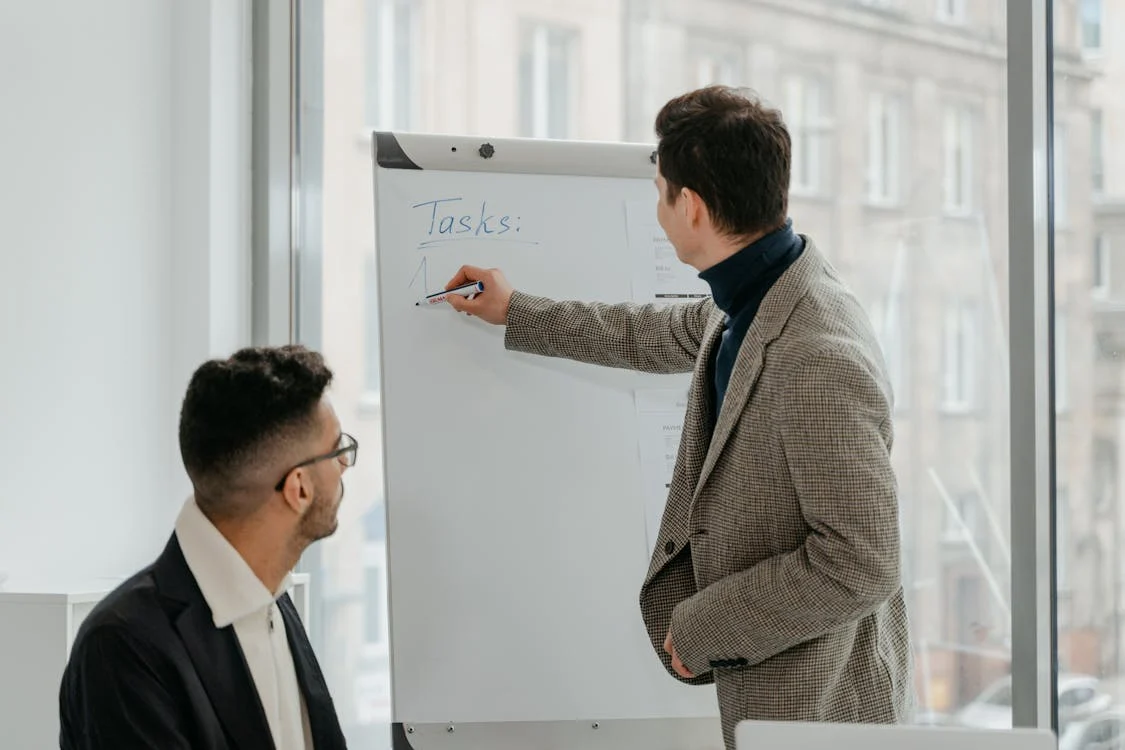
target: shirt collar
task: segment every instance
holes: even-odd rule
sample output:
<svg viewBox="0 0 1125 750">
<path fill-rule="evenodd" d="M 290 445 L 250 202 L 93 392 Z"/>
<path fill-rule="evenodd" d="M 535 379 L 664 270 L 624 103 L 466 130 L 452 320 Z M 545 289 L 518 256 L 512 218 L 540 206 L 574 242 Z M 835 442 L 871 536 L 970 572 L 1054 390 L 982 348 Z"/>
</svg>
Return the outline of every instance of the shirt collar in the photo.
<svg viewBox="0 0 1125 750">
<path fill-rule="evenodd" d="M 698 275 L 710 286 L 714 303 L 728 315 L 735 315 L 745 299 L 747 291 L 756 285 L 774 265 L 802 241 L 793 229 L 792 218 L 787 218 L 783 225 Z"/>
<path fill-rule="evenodd" d="M 291 575 L 287 574 L 275 594 L 271 594 L 238 552 L 201 511 L 194 498 L 190 497 L 183 506 L 175 524 L 175 531 L 187 564 L 212 614 L 213 622 L 217 628 L 223 628 L 257 611 L 266 609 L 291 586 Z"/>
</svg>

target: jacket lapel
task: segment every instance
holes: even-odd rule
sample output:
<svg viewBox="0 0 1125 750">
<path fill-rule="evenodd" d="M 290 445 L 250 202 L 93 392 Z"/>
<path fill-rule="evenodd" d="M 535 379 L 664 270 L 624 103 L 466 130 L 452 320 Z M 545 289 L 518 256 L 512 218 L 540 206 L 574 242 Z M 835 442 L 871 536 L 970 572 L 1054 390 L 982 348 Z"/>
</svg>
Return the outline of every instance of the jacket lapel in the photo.
<svg viewBox="0 0 1125 750">
<path fill-rule="evenodd" d="M 666 502 L 661 524 L 660 538 L 681 541 L 688 538 L 690 508 L 693 499 L 691 481 L 700 474 L 709 441 L 708 428 L 712 404 L 709 363 L 722 334 L 725 318 L 724 313 L 716 308 L 708 320 L 698 353 L 688 397 L 688 402 L 675 472 Z M 663 568 L 670 558 L 661 551 L 651 556 L 645 580 L 646 584 Z"/>
<path fill-rule="evenodd" d="M 693 498 L 697 497 L 704 484 L 709 477 L 735 425 L 743 412 L 746 402 L 761 371 L 764 347 L 760 337 L 760 330 L 755 330 L 757 318 L 746 334 L 738 353 L 718 416 L 693 493 Z"/>
<path fill-rule="evenodd" d="M 319 750 L 330 750 L 346 747 L 333 702 L 299 616 L 288 594 L 284 594 L 277 602 L 282 615 L 298 682 L 306 704 L 314 746 Z"/>
<path fill-rule="evenodd" d="M 156 565 L 157 584 L 162 596 L 181 602 L 186 605 L 174 619 L 174 624 L 216 713 L 235 748 L 259 748 L 270 749 L 274 747 L 269 725 L 232 626 L 219 629 L 215 627 L 211 613 L 188 568 L 177 539 L 174 534 Z"/>
<path fill-rule="evenodd" d="M 707 445 L 705 455 L 692 496 L 693 503 L 700 493 L 716 464 L 735 426 L 743 414 L 750 395 L 761 373 L 766 346 L 779 336 L 797 304 L 807 293 L 814 274 L 824 268 L 821 256 L 810 238 L 805 237 L 806 246 L 800 256 L 780 277 L 766 295 L 740 347 L 710 441 Z M 705 377 L 710 377 L 710 356 L 699 363 L 704 366 Z M 695 377 L 699 378 L 701 373 L 698 369 Z"/>
</svg>

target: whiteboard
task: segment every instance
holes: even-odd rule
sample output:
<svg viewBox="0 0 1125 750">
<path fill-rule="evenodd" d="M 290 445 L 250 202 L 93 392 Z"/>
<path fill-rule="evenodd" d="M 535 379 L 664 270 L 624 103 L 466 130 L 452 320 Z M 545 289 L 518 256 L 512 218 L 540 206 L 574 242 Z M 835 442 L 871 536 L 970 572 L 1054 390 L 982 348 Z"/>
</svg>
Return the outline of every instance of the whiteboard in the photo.
<svg viewBox="0 0 1125 750">
<path fill-rule="evenodd" d="M 638 593 L 648 565 L 649 515 L 644 508 L 645 481 L 639 447 L 636 389 L 687 388 L 687 376 L 652 376 L 506 352 L 501 329 L 453 311 L 415 306 L 422 294 L 439 291 L 462 264 L 501 268 L 517 289 L 554 298 L 624 302 L 647 290 L 627 241 L 627 210 L 647 210 L 654 225 L 656 197 L 651 146 L 510 139 L 486 141 L 471 137 L 376 133 L 373 145 L 380 317 L 393 711 L 395 722 L 550 722 L 717 717 L 714 688 L 682 686 L 663 671 L 639 617 Z"/>
<path fill-rule="evenodd" d="M 954 727 L 906 726 L 813 723 L 794 723 L 742 721 L 735 728 L 735 750 L 857 750 L 966 750 L 1057 750 L 1057 737 L 1048 729 L 989 730 Z"/>
</svg>

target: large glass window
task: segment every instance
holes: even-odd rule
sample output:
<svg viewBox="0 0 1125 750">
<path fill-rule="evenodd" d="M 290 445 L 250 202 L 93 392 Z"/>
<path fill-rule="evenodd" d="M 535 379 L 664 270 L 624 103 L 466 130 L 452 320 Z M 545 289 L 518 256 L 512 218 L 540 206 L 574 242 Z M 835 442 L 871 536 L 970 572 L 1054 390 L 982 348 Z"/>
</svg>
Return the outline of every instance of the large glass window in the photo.
<svg viewBox="0 0 1125 750">
<path fill-rule="evenodd" d="M 1056 35 L 1054 94 L 1055 164 L 1055 399 L 1057 412 L 1056 557 L 1059 621 L 1059 719 L 1065 735 L 1061 747 L 1118 747 L 1119 716 L 1108 709 L 1125 698 L 1125 634 L 1122 630 L 1125 558 L 1125 493 L 1117 474 L 1125 420 L 1122 397 L 1123 368 L 1122 347 L 1125 328 L 1111 282 L 1110 241 L 1125 229 L 1125 199 L 1120 180 L 1125 145 L 1104 136 L 1107 123 L 1120 111 L 1121 92 L 1125 82 L 1125 52 L 1103 43 L 1103 34 L 1109 31 L 1102 12 L 1121 11 L 1121 4 L 1081 1 L 1075 5 L 1054 3 Z M 1069 68 L 1067 60 L 1085 60 L 1086 64 Z M 1077 146 L 1089 142 L 1088 158 Z M 1082 53 L 1098 53 L 1095 60 Z"/>
<path fill-rule="evenodd" d="M 497 0 L 481 15 L 465 0 L 369 0 L 361 2 L 304 1 L 299 60 L 324 72 L 304 82 L 298 147 L 306 167 L 298 174 L 306 242 L 324 250 L 301 260 L 318 265 L 298 287 L 299 337 L 323 350 L 338 375 L 334 396 L 341 419 L 363 445 L 360 463 L 351 471 L 338 533 L 315 546 L 303 563 L 313 577 L 315 646 L 352 745 L 389 748 L 389 648 L 385 632 L 385 578 L 377 317 L 369 133 L 371 127 L 507 136 L 617 140 L 652 139 L 652 119 L 666 98 L 714 80 L 750 86 L 782 109 L 793 139 L 791 214 L 797 228 L 816 239 L 871 313 L 895 389 L 897 410 L 894 454 L 900 489 L 904 584 L 911 615 L 921 722 L 992 726 L 1011 721 L 1003 686 L 1010 677 L 1009 410 L 1007 373 L 1007 220 L 1005 9 L 1003 0 L 840 3 L 821 16 L 765 0 L 606 0 Z M 1089 597 L 1066 652 L 1075 670 L 1106 675 L 1113 651 L 1104 632 L 1114 621 L 1109 532 L 1094 532 L 1089 503 L 1089 441 L 1095 430 L 1117 446 L 1116 420 L 1095 409 L 1092 352 L 1091 237 L 1076 228 L 1091 222 L 1087 179 L 1074 179 L 1069 200 L 1075 233 L 1067 239 L 1068 261 L 1089 271 L 1071 285 L 1086 301 L 1068 300 L 1071 446 L 1059 452 L 1070 465 L 1070 534 L 1090 537 L 1069 547 L 1067 578 Z M 1077 95 L 1055 98 L 1073 123 L 1081 122 L 1087 99 Z M 1103 565 L 1097 597 L 1090 588 L 1096 554 Z M 1094 642 L 1106 646 L 1092 655 L 1083 649 Z"/>
</svg>

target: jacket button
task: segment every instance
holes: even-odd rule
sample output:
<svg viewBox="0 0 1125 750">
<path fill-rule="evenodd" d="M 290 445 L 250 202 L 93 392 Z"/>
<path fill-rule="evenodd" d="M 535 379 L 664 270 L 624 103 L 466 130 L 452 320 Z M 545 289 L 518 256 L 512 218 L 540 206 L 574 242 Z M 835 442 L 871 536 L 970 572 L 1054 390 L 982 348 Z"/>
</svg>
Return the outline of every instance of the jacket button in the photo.
<svg viewBox="0 0 1125 750">
<path fill-rule="evenodd" d="M 671 555 L 675 550 L 676 546 L 674 541 L 670 540 L 666 542 L 665 547 L 664 547 L 666 554 Z"/>
</svg>

